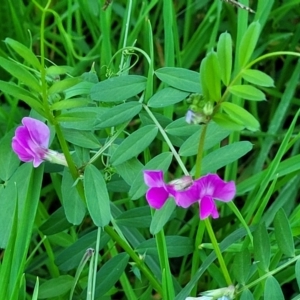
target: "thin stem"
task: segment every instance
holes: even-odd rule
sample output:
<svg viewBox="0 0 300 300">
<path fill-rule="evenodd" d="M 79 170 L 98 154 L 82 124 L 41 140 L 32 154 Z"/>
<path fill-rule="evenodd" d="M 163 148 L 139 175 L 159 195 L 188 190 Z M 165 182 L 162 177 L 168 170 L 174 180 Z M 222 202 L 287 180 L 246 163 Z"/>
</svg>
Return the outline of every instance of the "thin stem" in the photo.
<svg viewBox="0 0 300 300">
<path fill-rule="evenodd" d="M 211 241 L 215 252 L 218 259 L 224 276 L 227 284 L 228 284 L 228 286 L 232 284 L 232 280 L 231 279 L 227 268 L 223 257 L 221 252 L 219 246 L 212 228 L 210 222 L 208 218 L 204 220 L 205 225 Z"/>
<path fill-rule="evenodd" d="M 146 105 L 143 105 L 144 108 L 149 115 L 150 117 L 158 128 L 163 137 L 165 141 L 168 145 L 170 149 L 178 163 L 184 174 L 188 176 L 189 174 L 183 162 L 178 154 L 175 149 L 171 142 L 166 133 L 151 111 Z"/>
<path fill-rule="evenodd" d="M 104 229 L 109 236 L 121 246 L 134 261 L 139 269 L 140 269 L 156 291 L 160 294 L 162 294 L 162 288 L 160 284 L 149 269 L 145 264 L 142 259 L 139 258 L 139 257 L 126 241 L 121 238 L 114 230 L 113 228 L 109 226 L 105 226 Z"/>
<path fill-rule="evenodd" d="M 206 134 L 207 128 L 207 124 L 204 124 L 201 132 L 200 139 L 198 147 L 198 152 L 197 154 L 196 163 L 195 178 L 199 178 L 201 174 L 201 168 L 203 153 L 204 149 L 204 145 Z"/>
</svg>

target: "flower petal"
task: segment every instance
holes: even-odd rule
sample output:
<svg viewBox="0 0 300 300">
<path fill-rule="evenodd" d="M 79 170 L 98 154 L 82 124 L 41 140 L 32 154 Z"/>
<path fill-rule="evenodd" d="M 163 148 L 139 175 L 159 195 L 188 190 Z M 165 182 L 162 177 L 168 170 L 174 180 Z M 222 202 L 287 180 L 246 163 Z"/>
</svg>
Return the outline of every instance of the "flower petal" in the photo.
<svg viewBox="0 0 300 300">
<path fill-rule="evenodd" d="M 236 192 L 236 189 L 234 181 L 226 182 L 221 179 L 217 174 L 206 174 L 208 175 L 202 177 L 196 181 L 199 187 L 200 192 L 200 196 L 201 198 L 206 195 L 208 195 L 215 199 L 216 199 L 220 201 L 227 202 L 231 201 L 234 197 Z"/>
<path fill-rule="evenodd" d="M 215 204 L 213 198 L 210 196 L 204 196 L 199 202 L 199 209 L 200 219 L 205 219 L 211 215 L 212 215 L 213 218 L 218 218 L 219 215 Z"/>
<path fill-rule="evenodd" d="M 165 185 L 163 177 L 163 171 L 161 170 L 145 170 L 143 171 L 144 175 L 144 180 L 145 184 L 149 187 L 164 187 Z"/>
<path fill-rule="evenodd" d="M 26 127 L 31 137 L 32 141 L 44 148 L 48 148 L 49 144 L 50 134 L 50 130 L 48 126 L 42 122 L 38 120 L 28 117 L 24 117 L 22 120 L 22 124 Z"/>
<path fill-rule="evenodd" d="M 192 186 L 185 190 L 177 190 L 171 185 L 167 185 L 167 189 L 168 191 L 175 199 L 176 204 L 181 207 L 186 208 L 188 207 L 199 200 L 199 197 L 198 188 L 194 183 Z"/>
<path fill-rule="evenodd" d="M 153 187 L 149 189 L 146 194 L 146 198 L 150 206 L 156 209 L 160 209 L 164 204 L 168 198 L 169 197 L 169 193 L 166 191 L 164 187 Z"/>
</svg>

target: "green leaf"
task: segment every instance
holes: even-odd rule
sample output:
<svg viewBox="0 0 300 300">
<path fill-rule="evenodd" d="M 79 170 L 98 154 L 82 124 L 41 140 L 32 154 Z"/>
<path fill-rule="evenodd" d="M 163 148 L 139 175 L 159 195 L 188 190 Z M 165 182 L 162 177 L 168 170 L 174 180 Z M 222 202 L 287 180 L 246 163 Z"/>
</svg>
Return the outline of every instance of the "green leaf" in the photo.
<svg viewBox="0 0 300 300">
<path fill-rule="evenodd" d="M 138 159 L 134 157 L 114 167 L 119 175 L 123 178 L 126 183 L 130 186 L 132 185 L 136 176 L 141 170 L 143 166 L 143 165 Z"/>
<path fill-rule="evenodd" d="M 41 92 L 41 87 L 37 78 L 32 75 L 26 68 L 21 65 L 9 60 L 5 59 L 5 58 L 0 56 L 0 66 L 8 72 L 27 86 L 37 92 Z"/>
<path fill-rule="evenodd" d="M 165 203 L 161 209 L 157 210 L 155 210 L 155 212 L 151 222 L 150 229 L 150 233 L 154 235 L 158 233 L 170 219 L 174 212 L 176 207 L 176 204 L 173 198 L 169 198 Z"/>
<path fill-rule="evenodd" d="M 143 174 L 142 170 L 162 170 L 165 172 L 167 171 L 171 163 L 173 156 L 174 155 L 170 152 L 164 152 L 152 158 L 139 172 L 138 172 L 133 181 L 129 192 L 129 197 L 133 200 L 139 199 L 142 196 L 146 193 L 147 188 L 145 184 L 144 185 Z"/>
<path fill-rule="evenodd" d="M 241 142 L 236 142 L 225 146 L 218 149 L 210 153 L 203 157 L 202 166 L 202 174 L 206 174 L 208 173 L 215 172 L 221 168 L 237 160 L 242 157 L 250 151 L 251 151 L 254 145 L 247 141 L 239 141 Z"/>
<path fill-rule="evenodd" d="M 83 201 L 79 195 L 75 185 L 72 177 L 68 169 L 66 168 L 65 168 L 63 173 L 62 186 L 61 185 L 62 192 L 62 197 L 64 210 L 67 218 L 68 222 L 74 225 L 80 225 L 85 215 L 85 211 L 86 211 L 84 202 Z"/>
<path fill-rule="evenodd" d="M 206 136 L 204 144 L 204 150 L 208 150 L 209 149 L 221 141 L 225 138 L 230 134 L 230 130 L 224 129 L 220 127 L 215 123 L 214 122 L 210 122 L 207 129 Z M 196 132 L 185 141 L 180 148 L 179 153 L 182 156 L 190 156 L 194 155 L 198 153 L 198 144 L 200 140 L 201 131 L 203 127 L 202 125 L 200 129 L 200 130 Z"/>
<path fill-rule="evenodd" d="M 250 273 L 251 260 L 250 253 L 248 249 L 244 249 L 243 251 L 239 252 L 234 256 L 233 271 L 236 281 L 243 286 L 246 284 Z"/>
<path fill-rule="evenodd" d="M 90 164 L 86 166 L 84 174 L 84 188 L 87 205 L 88 210 L 95 225 L 99 227 L 104 227 L 111 221 L 110 204 L 109 196 L 107 190 L 106 183 L 100 171 L 93 165 Z"/>
<path fill-rule="evenodd" d="M 185 256 L 193 252 L 194 247 L 192 239 L 188 238 L 189 237 L 177 236 L 167 236 L 165 237 L 167 248 L 168 256 L 169 258 Z M 143 255 L 144 254 L 154 255 L 157 256 L 157 251 L 156 242 L 155 238 L 151 238 L 141 243 L 136 249 L 137 252 Z"/>
<path fill-rule="evenodd" d="M 44 117 L 44 110 L 43 106 L 40 101 L 36 98 L 35 98 L 33 94 L 23 88 L 22 88 L 11 82 L 5 82 L 0 80 L 0 91 L 4 93 L 12 96 L 23 101 L 29 106 L 34 109 L 40 114 Z"/>
<path fill-rule="evenodd" d="M 130 120 L 140 112 L 142 108 L 142 104 L 138 102 L 132 101 L 115 106 L 109 109 L 101 115 L 95 120 L 95 128 L 98 129 L 106 128 L 118 125 L 122 123 L 124 123 Z"/>
<path fill-rule="evenodd" d="M 260 86 L 269 87 L 274 87 L 274 81 L 272 77 L 263 72 L 258 70 L 245 69 L 243 70 L 242 71 L 242 75 L 243 79 L 244 79 L 250 83 Z"/>
<path fill-rule="evenodd" d="M 263 92 L 256 88 L 250 85 L 236 85 L 228 87 L 229 92 L 234 95 L 244 99 L 255 101 L 259 101 L 266 100 L 265 95 Z"/>
<path fill-rule="evenodd" d="M 109 291 L 119 279 L 123 273 L 128 263 L 129 257 L 127 253 L 124 252 L 119 254 L 108 260 L 101 268 L 98 272 L 96 278 L 96 282 L 95 299 L 98 299 Z"/>
<path fill-rule="evenodd" d="M 67 99 L 61 100 L 58 102 L 53 103 L 51 106 L 51 110 L 58 110 L 56 111 L 70 109 L 80 107 L 87 107 L 90 101 L 86 98 L 74 98 L 72 99 Z"/>
<path fill-rule="evenodd" d="M 227 102 L 223 102 L 222 104 L 221 102 L 221 106 L 224 110 L 229 116 L 234 121 L 244 126 L 248 129 L 252 131 L 256 131 L 259 130 L 260 126 L 259 122 L 255 119 L 253 115 L 252 115 L 247 111 L 243 108 L 235 104 Z"/>
<path fill-rule="evenodd" d="M 260 24 L 257 20 L 256 22 L 251 23 L 247 29 L 241 40 L 240 46 L 238 50 L 239 66 L 241 68 L 242 68 L 247 64 L 250 59 L 252 55 L 258 40 L 261 28 Z"/>
<path fill-rule="evenodd" d="M 241 297 L 240 300 L 254 300 L 254 297 L 250 290 L 246 289 L 247 290 L 244 290 L 242 294 L 241 293 Z"/>
<path fill-rule="evenodd" d="M 64 137 L 67 141 L 71 143 L 80 147 L 91 149 L 96 149 L 101 147 L 100 143 L 96 137 L 93 133 L 89 131 L 78 130 L 72 129 L 64 128 L 62 129 Z"/>
<path fill-rule="evenodd" d="M 148 103 L 146 104 L 150 107 L 154 107 L 157 108 L 170 106 L 183 100 L 190 94 L 188 93 L 171 87 L 167 87 L 159 91 L 150 98 Z"/>
<path fill-rule="evenodd" d="M 220 66 L 220 72 L 221 78 L 223 82 L 226 86 L 228 86 L 230 82 L 232 67 L 232 39 L 230 34 L 226 32 L 220 35 L 219 40 L 217 46 L 217 53 L 218 59 Z"/>
<path fill-rule="evenodd" d="M 144 207 L 139 207 L 133 208 L 120 214 L 115 220 L 118 225 L 119 225 L 136 228 L 149 228 L 151 221 L 152 217 L 151 216 L 150 207 L 148 206 L 142 206 Z"/>
<path fill-rule="evenodd" d="M 51 279 L 49 279 L 42 284 L 40 285 L 39 290 L 38 298 L 41 299 L 47 299 L 64 295 L 71 289 L 74 279 L 72 276 L 68 275 L 60 275 L 59 277 Z"/>
<path fill-rule="evenodd" d="M 17 41 L 10 38 L 7 38 L 3 41 L 8 45 L 17 53 L 26 61 L 34 67 L 39 70 L 41 69 L 41 66 L 39 61 L 34 53 L 28 48 L 22 44 Z"/>
<path fill-rule="evenodd" d="M 57 93 L 64 92 L 68 89 L 74 86 L 83 80 L 79 77 L 74 77 L 72 78 L 67 78 L 60 81 L 56 81 L 48 90 L 48 94 L 51 95 Z"/>
<path fill-rule="evenodd" d="M 185 116 L 184 118 L 180 118 L 174 121 L 168 125 L 167 126 L 165 129 L 166 133 L 171 135 L 178 136 L 190 136 L 200 129 L 200 125 L 196 124 L 188 124 L 185 119 Z"/>
<path fill-rule="evenodd" d="M 255 231 L 253 236 L 253 240 L 254 256 L 257 263 L 257 265 L 262 271 L 267 272 L 268 272 L 269 267 L 270 263 L 270 258 L 271 250 L 269 237 L 264 222 L 263 224 L 259 224 Z"/>
<path fill-rule="evenodd" d="M 205 82 L 206 88 L 208 91 L 209 96 L 209 100 L 214 100 L 212 101 L 218 102 L 221 98 L 221 80 L 220 67 L 218 59 L 216 52 L 212 51 L 207 55 L 206 63 L 204 65 L 204 69 L 200 71 L 205 73 L 202 76 L 202 72 L 201 74 L 201 78 L 203 77 Z M 203 85 L 203 81 L 201 81 L 202 83 L 202 87 Z"/>
<path fill-rule="evenodd" d="M 206 83 L 206 75 L 205 73 L 207 68 L 206 67 L 207 61 L 207 57 L 203 58 L 200 65 L 200 79 L 202 90 L 202 94 L 204 99 L 209 99 L 209 91 L 208 87 Z"/>
<path fill-rule="evenodd" d="M 244 129 L 246 127 L 242 125 L 241 126 L 240 122 L 236 122 L 227 115 L 223 113 L 219 112 L 215 114 L 214 113 L 212 120 L 213 118 L 213 121 L 219 125 L 219 126 L 232 131 L 240 131 Z"/>
<path fill-rule="evenodd" d="M 275 300 L 273 299 L 279 300 L 283 300 L 285 299 L 281 289 L 280 285 L 276 279 L 272 276 L 268 276 L 268 277 L 266 280 L 264 291 L 264 300 Z"/>
<path fill-rule="evenodd" d="M 12 147 L 11 145 L 15 130 L 13 129 L 8 132 L 0 141 L 0 167 L 1 165 L 0 172 L 0 179 L 5 182 L 11 177 L 18 167 L 20 163 L 20 161 L 17 155 L 13 152 Z"/>
<path fill-rule="evenodd" d="M 147 80 L 145 77 L 134 75 L 125 75 L 123 76 L 113 77 L 95 84 L 91 89 L 91 99 L 95 101 L 110 102 L 119 102 L 127 100 L 127 99 L 137 95 L 145 89 Z"/>
<path fill-rule="evenodd" d="M 134 132 L 122 142 L 113 154 L 111 158 L 111 162 L 114 166 L 122 163 L 131 158 L 136 156 L 149 146 L 156 136 L 159 129 L 154 125 L 148 125 L 140 128 Z"/>
<path fill-rule="evenodd" d="M 197 72 L 182 68 L 169 67 L 165 67 L 159 69 L 155 71 L 155 75 L 163 82 L 174 88 L 193 93 L 201 93 L 200 80 L 200 74 Z"/>
<path fill-rule="evenodd" d="M 79 264 L 87 249 L 90 248 L 95 248 L 96 244 L 97 234 L 97 230 L 87 233 L 74 242 L 72 245 L 58 253 L 55 260 L 55 264 L 58 266 L 61 271 L 66 272 L 78 267 Z M 100 245 L 99 251 L 105 246 L 106 246 L 110 238 L 106 233 L 101 234 Z"/>
<path fill-rule="evenodd" d="M 60 208 L 50 215 L 50 217 L 38 228 L 46 235 L 52 235 L 63 231 L 71 227 L 71 224 L 67 221 L 65 213 L 62 206 Z"/>
<path fill-rule="evenodd" d="M 275 237 L 279 248 L 282 252 L 284 254 L 288 256 L 289 257 L 294 257 L 295 255 L 295 251 L 293 237 L 290 224 L 285 212 L 281 207 L 280 209 L 276 214 L 274 219 Z"/>
</svg>

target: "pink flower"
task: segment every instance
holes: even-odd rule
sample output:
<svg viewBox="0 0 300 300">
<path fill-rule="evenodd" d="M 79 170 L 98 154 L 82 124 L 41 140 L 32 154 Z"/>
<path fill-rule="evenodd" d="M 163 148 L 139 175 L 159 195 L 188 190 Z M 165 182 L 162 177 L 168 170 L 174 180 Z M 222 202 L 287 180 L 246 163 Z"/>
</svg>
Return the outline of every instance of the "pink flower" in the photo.
<svg viewBox="0 0 300 300">
<path fill-rule="evenodd" d="M 150 206 L 156 209 L 160 209 L 164 204 L 169 197 L 174 197 L 177 205 L 186 208 L 192 203 L 193 203 L 198 199 L 192 198 L 196 196 L 196 190 L 193 184 L 193 182 L 190 176 L 185 176 L 180 179 L 175 180 L 167 184 L 164 182 L 163 175 L 163 171 L 159 170 L 144 170 L 144 180 L 146 184 L 149 188 L 146 194 L 146 198 Z"/>
<path fill-rule="evenodd" d="M 197 186 L 197 198 L 199 203 L 200 213 L 200 219 L 205 219 L 211 215 L 213 219 L 214 218 L 218 218 L 219 216 L 216 205 L 214 199 L 224 202 L 229 202 L 235 197 L 236 189 L 234 181 L 226 182 L 221 179 L 218 175 L 214 174 L 208 174 L 200 178 L 195 181 L 195 185 Z"/>
<path fill-rule="evenodd" d="M 149 188 L 146 194 L 146 198 L 150 206 L 156 209 L 160 209 L 169 197 L 174 197 L 175 201 L 177 205 L 186 208 L 196 202 L 199 203 L 200 210 L 199 214 L 201 219 L 205 219 L 210 216 L 217 219 L 219 215 L 215 201 L 216 200 L 224 202 L 229 202 L 235 197 L 236 189 L 234 181 L 226 182 L 221 179 L 217 174 L 208 174 L 194 181 L 189 176 L 185 176 L 180 179 L 169 182 L 168 184 L 164 182 L 163 175 L 163 171 L 159 170 L 155 171 L 149 170 L 144 170 L 144 181 Z"/>
<path fill-rule="evenodd" d="M 32 161 L 34 167 L 37 167 L 45 160 L 65 165 L 67 164 L 63 155 L 55 151 L 48 149 L 50 136 L 50 131 L 47 125 L 40 121 L 29 117 L 23 117 L 22 122 L 23 126 L 19 126 L 15 131 L 15 135 L 12 140 L 12 149 L 18 156 L 21 161 L 28 162 Z"/>
</svg>

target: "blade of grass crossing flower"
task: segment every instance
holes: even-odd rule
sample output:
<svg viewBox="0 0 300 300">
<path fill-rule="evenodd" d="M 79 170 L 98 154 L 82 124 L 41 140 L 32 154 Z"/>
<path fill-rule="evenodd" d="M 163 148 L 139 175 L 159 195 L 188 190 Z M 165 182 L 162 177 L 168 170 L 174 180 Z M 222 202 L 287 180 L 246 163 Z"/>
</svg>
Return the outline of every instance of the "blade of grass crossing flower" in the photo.
<svg viewBox="0 0 300 300">
<path fill-rule="evenodd" d="M 267 170 L 267 172 L 259 183 L 259 188 L 257 193 L 254 197 L 254 193 L 250 193 L 249 197 L 252 197 L 252 205 L 248 207 L 248 210 L 245 217 L 246 222 L 249 222 L 251 220 L 254 213 L 258 208 L 260 204 L 261 200 L 262 197 L 267 188 L 268 184 L 271 179 L 275 174 L 278 168 L 280 162 L 282 158 L 286 151 L 287 146 L 288 147 L 290 139 L 294 131 L 295 125 L 297 121 L 299 116 L 300 111 L 299 109 L 294 117 L 292 122 L 283 140 L 275 157 L 271 163 Z"/>
</svg>

